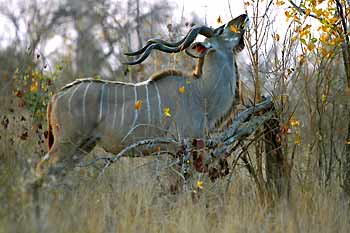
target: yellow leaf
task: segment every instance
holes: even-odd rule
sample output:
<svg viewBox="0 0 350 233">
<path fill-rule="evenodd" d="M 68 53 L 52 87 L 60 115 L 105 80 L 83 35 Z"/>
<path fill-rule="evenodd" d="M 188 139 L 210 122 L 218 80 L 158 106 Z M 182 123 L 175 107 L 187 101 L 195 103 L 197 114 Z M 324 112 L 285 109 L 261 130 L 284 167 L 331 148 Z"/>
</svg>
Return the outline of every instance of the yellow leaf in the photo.
<svg viewBox="0 0 350 233">
<path fill-rule="evenodd" d="M 203 189 L 203 181 L 198 180 L 197 183 L 197 188 L 202 189 Z"/>
<path fill-rule="evenodd" d="M 344 38 L 338 37 L 337 39 L 338 43 L 343 43 L 344 42 Z"/>
<path fill-rule="evenodd" d="M 311 25 L 310 24 L 306 24 L 303 28 L 303 30 L 306 30 L 311 28 Z"/>
<path fill-rule="evenodd" d="M 285 11 L 285 15 L 288 19 L 289 17 L 290 19 L 291 15 L 289 11 Z"/>
<path fill-rule="evenodd" d="M 339 38 L 335 38 L 331 40 L 329 44 L 332 45 L 338 45 L 342 43 L 343 41 L 343 39 L 338 37 Z"/>
<path fill-rule="evenodd" d="M 276 3 L 277 6 L 281 6 L 284 5 L 285 2 L 281 0 L 277 0 Z"/>
<path fill-rule="evenodd" d="M 299 23 L 300 23 L 300 21 L 298 15 L 294 15 L 293 20 Z"/>
<path fill-rule="evenodd" d="M 324 43 L 326 43 L 328 41 L 329 37 L 330 36 L 326 33 L 322 33 L 320 37 L 320 41 Z"/>
<path fill-rule="evenodd" d="M 321 9 L 315 9 L 317 8 L 313 9 L 313 11 L 316 15 L 318 18 L 324 15 L 324 11 Z"/>
<path fill-rule="evenodd" d="M 296 145 L 300 145 L 301 143 L 301 137 L 300 133 L 297 133 L 295 136 L 295 143 Z"/>
<path fill-rule="evenodd" d="M 33 71 L 32 74 L 32 78 L 35 79 L 39 78 L 40 77 L 40 73 L 37 71 Z"/>
<path fill-rule="evenodd" d="M 182 87 L 178 87 L 180 88 L 178 89 L 181 94 L 184 94 L 185 92 L 185 87 L 184 86 L 180 86 Z"/>
<path fill-rule="evenodd" d="M 250 6 L 250 2 L 246 1 L 248 2 L 244 2 L 244 4 L 246 7 Z"/>
<path fill-rule="evenodd" d="M 239 31 L 236 25 L 231 25 L 230 27 L 230 31 L 234 33 L 239 33 Z"/>
<path fill-rule="evenodd" d="M 295 118 L 291 118 L 290 121 L 290 125 L 293 127 L 299 127 L 300 126 L 300 122 L 296 119 Z"/>
<path fill-rule="evenodd" d="M 324 25 L 321 26 L 317 29 L 318 31 L 321 30 L 324 32 L 330 32 L 330 28 Z"/>
<path fill-rule="evenodd" d="M 134 106 L 134 107 L 136 110 L 140 110 L 142 106 L 142 101 L 141 100 L 137 100 Z"/>
<path fill-rule="evenodd" d="M 39 87 L 39 85 L 37 81 L 36 81 L 32 83 L 30 87 L 30 92 L 36 93 L 38 91 Z"/>
<path fill-rule="evenodd" d="M 311 42 L 311 43 L 308 44 L 307 47 L 309 51 L 311 51 L 315 48 L 315 44 Z"/>
<path fill-rule="evenodd" d="M 329 56 L 328 55 L 328 52 L 326 48 L 321 48 L 321 52 L 320 50 L 322 56 L 325 57 Z"/>
<path fill-rule="evenodd" d="M 338 20 L 338 18 L 334 17 L 335 18 L 330 18 L 329 21 L 330 24 L 336 24 L 336 23 Z"/>
<path fill-rule="evenodd" d="M 300 29 L 299 33 L 300 37 L 307 36 L 311 33 L 310 32 L 311 25 L 307 24 L 306 26 L 301 29 Z"/>
<path fill-rule="evenodd" d="M 224 23 L 223 22 L 221 18 L 221 17 L 220 15 L 217 19 L 217 23 L 220 24 Z"/>
<path fill-rule="evenodd" d="M 327 95 L 323 94 L 322 95 L 321 97 L 322 103 L 326 103 L 327 99 Z"/>
<path fill-rule="evenodd" d="M 167 107 L 166 108 L 165 107 L 163 111 L 165 116 L 170 117 L 171 117 L 171 114 L 170 109 L 171 108 Z"/>
<path fill-rule="evenodd" d="M 277 41 L 281 40 L 280 39 L 280 35 L 276 33 L 274 36 L 274 39 Z"/>
<path fill-rule="evenodd" d="M 309 16 L 311 12 L 311 10 L 310 9 L 306 9 L 305 11 L 305 15 Z"/>
</svg>

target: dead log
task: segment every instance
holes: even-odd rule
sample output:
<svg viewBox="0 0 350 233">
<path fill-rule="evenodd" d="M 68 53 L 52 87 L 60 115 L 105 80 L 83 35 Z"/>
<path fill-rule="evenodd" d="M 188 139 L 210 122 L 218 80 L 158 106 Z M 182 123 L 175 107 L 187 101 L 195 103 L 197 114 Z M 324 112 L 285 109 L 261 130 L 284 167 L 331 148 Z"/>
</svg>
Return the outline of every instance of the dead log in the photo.
<svg viewBox="0 0 350 233">
<path fill-rule="evenodd" d="M 103 171 L 122 157 L 127 155 L 127 153 L 140 146 L 146 146 L 146 148 L 151 148 L 166 144 L 174 145 L 178 148 L 177 158 L 181 157 L 180 164 L 183 178 L 188 177 L 189 171 L 188 164 L 191 164 L 193 169 L 199 172 L 207 172 L 212 180 L 228 174 L 228 165 L 226 161 L 227 157 L 231 156 L 237 147 L 237 143 L 245 139 L 254 133 L 258 128 L 262 126 L 274 116 L 273 102 L 272 102 L 271 98 L 266 98 L 265 100 L 254 106 L 250 107 L 239 113 L 233 121 L 232 125 L 226 130 L 204 139 L 183 139 L 181 142 L 173 138 L 161 138 L 145 139 L 129 145 L 116 155 L 114 156 L 108 156 L 97 158 L 83 167 L 90 165 L 102 159 L 105 163 Z M 213 170 L 211 165 L 216 162 L 219 166 L 217 171 Z M 203 150 L 205 147 L 206 151 Z"/>
</svg>

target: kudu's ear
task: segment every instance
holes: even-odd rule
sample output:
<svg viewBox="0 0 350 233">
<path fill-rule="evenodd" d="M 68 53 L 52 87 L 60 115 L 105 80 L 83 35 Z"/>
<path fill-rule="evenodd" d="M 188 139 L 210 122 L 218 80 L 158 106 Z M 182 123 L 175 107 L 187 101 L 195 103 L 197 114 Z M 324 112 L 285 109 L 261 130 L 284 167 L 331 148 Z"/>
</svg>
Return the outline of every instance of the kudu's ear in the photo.
<svg viewBox="0 0 350 233">
<path fill-rule="evenodd" d="M 196 58 L 202 58 L 212 49 L 207 43 L 203 42 L 195 42 L 197 43 L 193 43 L 190 47 L 186 49 L 186 53 L 190 56 Z"/>
</svg>

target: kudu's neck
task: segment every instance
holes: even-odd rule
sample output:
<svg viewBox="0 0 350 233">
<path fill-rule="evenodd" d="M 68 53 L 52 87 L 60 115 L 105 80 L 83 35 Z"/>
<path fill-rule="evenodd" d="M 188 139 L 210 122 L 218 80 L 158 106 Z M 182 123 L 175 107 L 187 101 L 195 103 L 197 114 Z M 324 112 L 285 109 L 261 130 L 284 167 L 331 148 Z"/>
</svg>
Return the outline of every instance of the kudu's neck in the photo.
<svg viewBox="0 0 350 233">
<path fill-rule="evenodd" d="M 229 86 L 234 81 L 235 67 L 233 64 L 234 60 L 234 55 L 220 56 L 215 52 L 212 52 L 205 57 L 204 62 L 202 69 L 202 74 L 200 80 L 200 86 L 202 94 L 210 98 L 212 94 L 213 95 L 220 94 L 221 89 L 223 90 Z"/>
<path fill-rule="evenodd" d="M 209 129 L 215 128 L 215 125 L 232 110 L 232 106 L 237 102 L 236 98 L 237 86 L 236 82 L 238 77 L 237 76 L 236 66 L 234 65 L 235 61 L 234 55 L 230 56 L 223 56 L 214 52 L 207 55 L 204 61 L 202 76 L 198 80 L 198 85 L 196 85 L 197 95 L 201 101 L 201 106 L 206 114 L 206 119 Z"/>
</svg>

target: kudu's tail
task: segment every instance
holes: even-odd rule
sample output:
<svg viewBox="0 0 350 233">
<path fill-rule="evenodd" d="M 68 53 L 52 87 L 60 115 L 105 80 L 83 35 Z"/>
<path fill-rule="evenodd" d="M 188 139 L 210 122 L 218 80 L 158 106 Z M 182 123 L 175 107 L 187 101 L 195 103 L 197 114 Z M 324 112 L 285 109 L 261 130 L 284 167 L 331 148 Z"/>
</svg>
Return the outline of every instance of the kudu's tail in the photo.
<svg viewBox="0 0 350 233">
<path fill-rule="evenodd" d="M 51 117 L 52 107 L 52 103 L 50 100 L 48 106 L 47 110 L 47 114 L 48 128 L 48 136 L 47 134 L 48 140 L 48 149 L 50 150 L 54 142 L 54 136 L 52 132 L 52 126 Z"/>
</svg>

